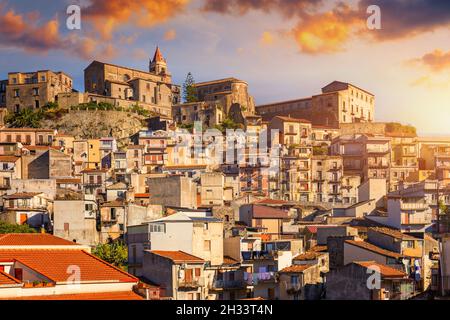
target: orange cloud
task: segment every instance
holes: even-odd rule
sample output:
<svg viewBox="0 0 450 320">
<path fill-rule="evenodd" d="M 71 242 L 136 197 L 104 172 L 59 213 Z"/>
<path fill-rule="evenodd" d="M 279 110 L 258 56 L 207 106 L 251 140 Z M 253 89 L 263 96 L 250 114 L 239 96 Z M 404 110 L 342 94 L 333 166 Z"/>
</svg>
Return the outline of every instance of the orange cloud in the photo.
<svg viewBox="0 0 450 320">
<path fill-rule="evenodd" d="M 124 24 L 129 23 L 139 27 L 150 27 L 165 22 L 184 8 L 191 0 L 143 0 L 139 1 L 119 0 L 111 0 L 107 1 L 101 0 L 91 0 L 89 5 L 82 9 L 83 17 L 92 23 L 103 39 L 111 39 L 113 30 Z"/>
<path fill-rule="evenodd" d="M 39 15 L 36 13 L 31 13 L 25 16 L 15 13 L 13 9 L 5 11 L 4 8 L 0 7 L 0 44 L 9 47 L 19 47 L 29 51 L 46 51 L 50 49 L 57 49 L 62 47 L 58 30 L 59 24 L 57 20 L 51 20 L 39 26 L 37 22 Z"/>
<path fill-rule="evenodd" d="M 450 52 L 445 52 L 439 49 L 437 49 L 424 55 L 420 58 L 411 60 L 414 62 L 425 67 L 434 72 L 438 72 L 443 71 L 450 68 Z"/>
<path fill-rule="evenodd" d="M 168 41 L 172 41 L 172 40 L 176 39 L 177 35 L 176 31 L 175 29 L 171 29 L 167 31 L 166 31 L 164 35 L 164 40 Z"/>
<path fill-rule="evenodd" d="M 274 39 L 271 33 L 267 31 L 263 33 L 261 37 L 260 42 L 263 45 L 272 45 L 274 41 Z"/>
<path fill-rule="evenodd" d="M 87 60 L 97 57 L 101 57 L 108 60 L 116 55 L 116 50 L 111 43 L 100 44 L 93 38 L 85 36 L 81 37 L 76 33 L 71 33 L 66 36 L 62 36 L 59 32 L 59 23 L 57 19 L 52 19 L 43 23 L 38 22 L 40 17 L 38 13 L 34 12 L 22 14 L 16 12 L 12 9 L 6 9 L 5 5 L 0 6 L 0 46 L 20 49 L 25 51 L 41 53 L 46 53 L 50 50 L 63 50 L 68 53 Z"/>
<path fill-rule="evenodd" d="M 344 48 L 344 44 L 350 39 L 351 35 L 362 27 L 364 22 L 357 18 L 349 7 L 341 5 L 338 9 L 320 14 L 311 15 L 307 14 L 303 15 L 303 18 L 292 31 L 294 37 L 301 51 L 310 54 L 341 52 Z"/>
</svg>

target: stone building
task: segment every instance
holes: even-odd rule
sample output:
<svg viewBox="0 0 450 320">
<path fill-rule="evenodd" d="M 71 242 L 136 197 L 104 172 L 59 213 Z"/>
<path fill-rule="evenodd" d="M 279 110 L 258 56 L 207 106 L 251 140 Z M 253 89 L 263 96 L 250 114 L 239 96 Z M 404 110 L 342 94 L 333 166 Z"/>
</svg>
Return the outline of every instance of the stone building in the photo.
<svg viewBox="0 0 450 320">
<path fill-rule="evenodd" d="M 391 160 L 390 183 L 390 191 L 399 189 L 399 183 L 413 180 L 419 169 L 418 159 L 419 157 L 417 135 L 393 134 L 389 134 L 391 141 Z"/>
<path fill-rule="evenodd" d="M 156 177 L 149 177 L 148 182 L 148 186 L 150 191 L 150 203 L 160 204 L 164 206 L 168 206 L 188 208 L 197 208 L 197 186 L 192 178 L 179 175 L 172 175 L 174 176 Z"/>
<path fill-rule="evenodd" d="M 150 63 L 148 71 L 143 71 L 102 62 L 94 61 L 84 70 L 85 88 L 87 95 L 84 100 L 96 102 L 109 102 L 116 106 L 129 107 L 137 104 L 151 111 L 168 116 L 171 115 L 171 106 L 180 102 L 180 87 L 173 84 L 171 75 L 168 70 L 167 66 L 167 62 L 163 57 L 158 47 Z"/>
<path fill-rule="evenodd" d="M 220 123 L 227 118 L 231 118 L 236 122 L 244 124 L 246 116 L 254 115 L 255 111 L 255 106 L 253 97 L 248 94 L 248 84 L 244 81 L 234 78 L 227 78 L 225 79 L 209 81 L 195 84 L 195 89 L 197 96 L 197 102 L 174 105 L 173 110 L 173 115 L 175 122 L 183 124 L 189 124 L 195 121 L 200 121 L 207 126 L 213 126 Z"/>
<path fill-rule="evenodd" d="M 342 202 L 342 192 L 341 188 L 343 175 L 342 157 L 338 156 L 312 156 L 312 190 L 314 199 L 313 200 L 317 202 L 330 202 L 334 203 L 338 202 Z"/>
<path fill-rule="evenodd" d="M 18 112 L 23 109 L 26 108 L 38 109 L 50 102 L 58 102 L 58 94 L 63 93 L 68 93 L 72 92 L 72 78 L 63 72 L 55 72 L 48 70 L 39 70 L 41 71 L 23 73 L 19 72 L 8 73 L 8 82 L 6 85 L 6 105 L 9 112 Z"/>
<path fill-rule="evenodd" d="M 334 81 L 323 88 L 321 94 L 306 98 L 263 105 L 257 106 L 255 111 L 262 116 L 264 120 L 270 121 L 270 119 L 277 115 L 308 119 L 315 125 L 321 125 L 337 127 L 342 123 L 365 122 L 372 122 L 374 118 L 375 97 L 372 93 L 348 83 L 338 81 Z"/>
<path fill-rule="evenodd" d="M 280 185 L 282 199 L 292 201 L 310 201 L 312 196 L 311 193 L 311 159 L 312 155 L 311 132 L 311 122 L 307 120 L 288 117 L 276 116 L 270 122 L 268 126 L 269 131 L 274 130 L 278 130 L 279 134 L 275 136 L 275 140 L 270 142 L 272 146 L 279 144 L 285 145 L 280 161 L 281 165 L 280 173 L 281 187 Z"/>
<path fill-rule="evenodd" d="M 380 178 L 389 181 L 389 177 L 391 164 L 391 150 L 390 139 L 384 136 L 363 134 L 357 134 L 353 135 L 343 135 L 333 139 L 330 151 L 332 155 L 340 155 L 343 157 L 344 175 L 359 175 L 363 182 L 371 178 Z"/>
<path fill-rule="evenodd" d="M 63 177 L 70 177 L 72 174 L 72 161 L 71 156 L 50 147 L 43 148 L 33 149 L 28 153 L 28 152 L 22 156 L 22 175 L 24 179 L 49 179 Z"/>
</svg>

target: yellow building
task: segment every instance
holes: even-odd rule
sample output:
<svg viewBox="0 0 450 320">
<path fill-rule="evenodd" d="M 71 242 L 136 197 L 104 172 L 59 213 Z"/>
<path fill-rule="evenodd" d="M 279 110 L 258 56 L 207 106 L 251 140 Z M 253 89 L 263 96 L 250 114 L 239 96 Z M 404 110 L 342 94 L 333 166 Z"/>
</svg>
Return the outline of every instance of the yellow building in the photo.
<svg viewBox="0 0 450 320">
<path fill-rule="evenodd" d="M 73 157 L 75 162 L 83 162 L 82 169 L 91 169 L 100 168 L 101 164 L 100 141 L 99 139 L 89 139 L 85 140 L 75 140 L 73 143 Z"/>
</svg>

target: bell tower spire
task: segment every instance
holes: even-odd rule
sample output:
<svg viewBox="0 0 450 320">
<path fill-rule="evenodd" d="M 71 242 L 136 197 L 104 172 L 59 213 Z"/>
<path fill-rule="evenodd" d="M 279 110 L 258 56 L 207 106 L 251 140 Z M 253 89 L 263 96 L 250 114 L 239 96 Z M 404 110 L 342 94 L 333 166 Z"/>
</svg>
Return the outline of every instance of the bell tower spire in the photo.
<svg viewBox="0 0 450 320">
<path fill-rule="evenodd" d="M 169 73 L 167 69 L 167 63 L 162 54 L 158 46 L 157 45 L 154 55 L 153 59 L 150 62 L 149 68 L 149 72 L 153 73 L 157 75 L 168 75 Z"/>
</svg>

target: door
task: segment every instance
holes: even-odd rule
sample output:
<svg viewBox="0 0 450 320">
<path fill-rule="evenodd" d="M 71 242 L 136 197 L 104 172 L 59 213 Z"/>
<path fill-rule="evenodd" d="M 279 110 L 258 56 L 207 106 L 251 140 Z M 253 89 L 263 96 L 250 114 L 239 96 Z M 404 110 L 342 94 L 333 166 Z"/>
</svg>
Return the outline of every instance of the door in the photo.
<svg viewBox="0 0 450 320">
<path fill-rule="evenodd" d="M 4 272 L 5 270 L 5 266 L 1 265 L 0 266 L 0 272 Z"/>
<path fill-rule="evenodd" d="M 187 283 L 191 283 L 193 278 L 193 273 L 192 269 L 186 269 L 185 272 L 185 282 Z"/>
<path fill-rule="evenodd" d="M 27 220 L 27 214 L 20 214 L 20 225 L 26 224 Z"/>
</svg>

